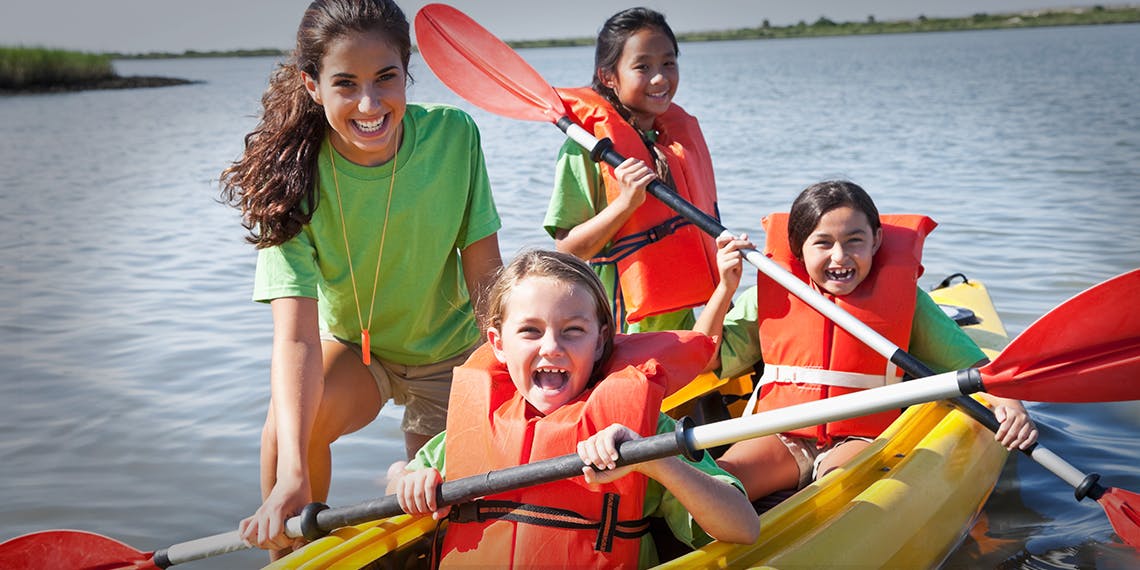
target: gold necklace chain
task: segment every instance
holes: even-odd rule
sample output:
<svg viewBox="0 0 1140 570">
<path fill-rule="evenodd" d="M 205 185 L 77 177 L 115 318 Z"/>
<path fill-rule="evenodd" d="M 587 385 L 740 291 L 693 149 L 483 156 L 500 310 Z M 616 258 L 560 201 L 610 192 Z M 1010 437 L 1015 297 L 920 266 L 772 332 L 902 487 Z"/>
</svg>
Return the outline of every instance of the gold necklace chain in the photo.
<svg viewBox="0 0 1140 570">
<path fill-rule="evenodd" d="M 396 147 L 392 161 L 392 169 L 386 208 L 374 278 L 372 299 L 370 304 L 368 320 L 365 324 L 361 308 L 347 234 L 347 226 L 343 208 L 334 156 L 336 152 L 331 143 L 331 136 L 328 140 L 329 155 L 340 217 L 342 233 L 347 257 L 354 300 L 359 324 L 361 328 L 361 346 L 363 363 L 367 366 L 371 363 L 370 340 L 370 329 L 374 314 L 374 307 L 378 289 L 378 281 L 380 265 L 383 253 L 398 161 L 398 156 L 400 133 L 396 132 Z"/>
</svg>

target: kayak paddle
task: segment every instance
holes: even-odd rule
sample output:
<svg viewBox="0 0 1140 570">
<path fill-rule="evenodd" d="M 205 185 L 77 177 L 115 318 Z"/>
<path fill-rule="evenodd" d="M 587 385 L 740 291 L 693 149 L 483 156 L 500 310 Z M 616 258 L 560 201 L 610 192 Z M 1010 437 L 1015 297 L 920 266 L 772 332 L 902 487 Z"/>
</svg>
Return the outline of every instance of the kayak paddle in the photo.
<svg viewBox="0 0 1140 570">
<path fill-rule="evenodd" d="M 599 140 L 576 123 L 553 87 L 516 52 L 465 14 L 445 4 L 428 4 L 415 17 L 417 43 L 422 56 L 442 82 L 467 101 L 490 112 L 515 119 L 552 122 L 590 153 L 593 159 L 616 167 L 624 161 L 608 139 Z M 1065 330 L 1069 339 L 1084 345 L 1086 332 L 1101 341 L 1094 350 L 1107 353 L 1083 355 L 1065 353 L 1078 361 L 1057 361 L 1057 369 L 1042 368 L 1041 379 L 1053 382 L 1056 389 L 1067 390 L 1062 374 L 1098 374 L 1097 361 L 1113 351 L 1114 342 L 1121 344 L 1121 358 L 1136 358 L 1136 335 L 1124 336 L 1129 321 L 1137 322 L 1135 294 L 1125 294 L 1117 305 L 1103 304 L 1099 313 L 1068 313 L 1087 326 L 1075 326 L 1062 322 L 1054 329 L 1042 329 L 1036 336 L 1047 337 Z M 925 377 L 933 374 L 929 367 L 827 299 L 756 249 L 743 251 L 746 261 L 913 377 Z M 1114 489 L 1106 490 L 1097 483 L 1098 474 L 1084 474 L 1054 453 L 1035 443 L 1023 452 L 1076 489 L 1077 501 L 1088 495 L 1100 501 L 1118 534 L 1130 545 L 1140 548 L 1140 519 L 1137 495 Z M 659 180 L 652 181 L 646 191 L 713 237 L 729 232 L 719 221 L 692 205 Z M 991 410 L 971 398 L 959 397 L 953 401 L 973 418 L 995 432 L 1000 424 Z M 1120 399 L 1140 399 L 1140 383 L 1121 383 L 1120 389 L 1129 393 Z M 1140 290 L 1140 272 L 1134 271 L 1116 278 L 1130 280 L 1133 291 Z M 1043 364 L 1049 357 L 1028 355 L 1029 362 Z M 1095 325 L 1082 317 L 1087 314 L 1098 314 Z M 1074 366 L 1087 357 L 1087 367 Z M 1030 337 L 1024 343 L 1038 342 L 1037 338 Z M 1018 399 L 1035 400 L 1030 397 L 1010 396 Z"/>
<path fill-rule="evenodd" d="M 1122 298 L 1134 296 L 1136 281 L 1114 278 L 1081 293 L 1039 319 L 1023 333 L 1040 342 L 1013 342 L 987 366 L 944 373 L 912 382 L 901 383 L 694 427 L 691 421 L 681 420 L 675 434 L 663 434 L 619 444 L 620 466 L 681 454 L 692 457 L 699 450 L 799 428 L 980 391 L 1011 398 L 1063 402 L 1113 401 L 1139 398 L 1137 385 L 1123 386 L 1116 379 L 1140 376 L 1140 319 L 1132 319 L 1124 341 L 1111 343 L 1113 348 L 1103 350 L 1097 340 L 1076 342 L 1063 335 L 1041 334 L 1063 326 L 1077 327 L 1082 321 L 1070 318 L 1074 311 L 1120 307 Z M 49 567 L 74 569 L 135 568 L 160 568 L 248 548 L 236 530 L 174 545 L 152 553 L 138 551 L 118 541 L 85 531 L 54 530 L 31 533 L 0 543 L 0 569 L 20 570 Z M 580 475 L 584 464 L 575 453 L 443 483 L 437 490 L 438 505 L 453 505 L 492 494 Z M 286 535 L 313 540 L 337 528 L 402 514 L 395 495 L 391 495 L 352 506 L 331 509 L 315 502 L 286 522 Z M 1135 500 L 1133 495 L 1110 489 L 1102 494 L 1108 504 L 1115 505 L 1125 517 L 1136 512 L 1128 503 Z M 1119 535 L 1135 538 L 1136 520 L 1131 518 L 1131 526 L 1117 527 Z M 1057 378 L 1066 378 L 1068 389 L 1061 389 Z M 1051 355 L 1046 361 L 1036 360 L 1038 354 Z M 1100 326 L 1088 318 L 1089 327 Z"/>
</svg>

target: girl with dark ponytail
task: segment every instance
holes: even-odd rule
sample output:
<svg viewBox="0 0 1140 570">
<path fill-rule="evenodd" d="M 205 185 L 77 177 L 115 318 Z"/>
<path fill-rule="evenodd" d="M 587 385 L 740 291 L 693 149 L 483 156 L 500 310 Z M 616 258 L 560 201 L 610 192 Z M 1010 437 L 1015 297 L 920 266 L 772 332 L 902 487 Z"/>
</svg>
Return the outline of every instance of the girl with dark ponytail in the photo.
<svg viewBox="0 0 1140 570">
<path fill-rule="evenodd" d="M 618 153 L 629 158 L 617 168 L 595 164 L 585 151 L 570 141 L 561 148 L 556 168 L 555 187 L 544 223 L 558 250 L 589 260 L 610 293 L 615 319 L 625 332 L 692 328 L 694 321 L 692 308 L 706 303 L 718 279 L 715 242 L 654 197 L 645 195 L 648 185 L 658 179 L 700 209 L 716 218 L 716 189 L 711 159 L 697 120 L 672 102 L 679 80 L 677 40 L 662 14 L 647 8 L 633 8 L 617 13 L 607 20 L 596 37 L 595 70 L 589 87 L 558 91 L 582 127 L 600 139 L 609 137 Z"/>
</svg>

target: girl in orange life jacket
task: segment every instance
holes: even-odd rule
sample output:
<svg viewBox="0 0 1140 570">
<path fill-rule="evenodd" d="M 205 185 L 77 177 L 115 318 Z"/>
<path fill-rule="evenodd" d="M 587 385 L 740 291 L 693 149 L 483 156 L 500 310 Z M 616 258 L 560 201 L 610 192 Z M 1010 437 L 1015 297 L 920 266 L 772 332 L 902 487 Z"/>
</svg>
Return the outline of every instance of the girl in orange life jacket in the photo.
<svg viewBox="0 0 1140 570">
<path fill-rule="evenodd" d="M 673 429 L 673 421 L 659 411 L 666 374 L 679 386 L 701 370 L 712 352 L 712 344 L 703 334 L 666 332 L 616 337 L 603 286 L 587 265 L 573 255 L 528 250 L 506 267 L 487 294 L 485 324 L 488 341 L 455 374 L 447 431 L 430 441 L 388 486 L 406 512 L 452 516 L 443 545 L 441 564 L 515 566 L 552 565 L 623 567 L 651 564 L 656 556 L 650 541 L 642 540 L 645 516 L 664 517 L 677 537 L 695 547 L 714 539 L 744 543 L 757 539 L 758 520 L 736 481 L 707 457 L 694 463 L 675 457 L 615 469 L 616 444 Z M 437 508 L 435 490 L 445 476 L 452 479 L 575 452 L 583 459 L 583 476 L 492 496 L 454 508 Z M 610 545 L 600 545 L 601 520 L 616 521 L 617 534 Z M 604 501 L 614 501 L 615 516 L 605 516 Z M 591 528 L 557 526 L 568 518 Z M 641 357 L 633 356 L 630 345 L 641 344 Z M 530 516 L 524 522 L 512 517 L 520 513 Z M 560 516 L 542 518 L 553 511 Z"/>
<path fill-rule="evenodd" d="M 716 283 L 715 244 L 710 238 L 645 191 L 651 181 L 659 179 L 702 210 L 716 217 L 716 191 L 711 159 L 697 120 L 672 102 L 679 83 L 677 42 L 663 15 L 642 7 L 618 12 L 606 21 L 597 37 L 594 72 L 590 87 L 558 90 L 571 114 L 597 138 L 609 138 L 626 161 L 616 168 L 595 163 L 579 145 L 568 140 L 560 150 L 551 201 L 543 224 L 559 250 L 589 260 L 608 290 L 616 319 L 624 332 L 690 329 L 694 321 L 692 308 L 704 304 Z"/>
<path fill-rule="evenodd" d="M 922 216 L 880 216 L 870 197 L 855 183 L 830 180 L 805 189 L 793 203 L 785 231 L 778 227 L 785 217 L 774 215 L 766 219 L 768 244 L 765 251 L 819 291 L 939 372 L 981 365 L 988 359 L 917 285 L 922 238 L 934 222 Z M 706 308 L 695 329 L 717 338 L 721 349 L 708 368 L 719 368 L 727 354 L 732 360 L 731 368 L 740 369 L 740 361 L 758 362 L 762 354 L 766 369 L 754 396 L 757 411 L 868 387 L 873 377 L 881 384 L 898 380 L 881 357 L 761 274 L 758 285 L 756 315 L 735 315 L 725 320 L 731 294 L 717 293 Z M 753 501 L 779 490 L 801 488 L 859 453 L 898 414 L 887 413 L 736 443 L 718 460 L 722 467 L 740 478 Z M 994 438 L 1009 449 L 1025 448 L 1036 440 L 1037 432 L 1020 401 L 985 395 L 1002 424 Z M 721 240 L 722 282 L 730 286 L 740 281 L 726 272 L 739 265 L 740 241 Z"/>
</svg>

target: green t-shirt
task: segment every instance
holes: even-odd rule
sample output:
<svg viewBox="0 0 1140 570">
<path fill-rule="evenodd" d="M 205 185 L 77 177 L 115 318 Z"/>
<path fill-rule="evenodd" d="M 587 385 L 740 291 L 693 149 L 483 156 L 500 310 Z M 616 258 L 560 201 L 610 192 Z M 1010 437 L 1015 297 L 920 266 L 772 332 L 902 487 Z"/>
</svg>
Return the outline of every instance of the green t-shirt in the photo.
<svg viewBox="0 0 1140 570">
<path fill-rule="evenodd" d="M 474 344 L 479 337 L 460 261 L 460 252 L 469 245 L 497 232 L 502 225 L 494 205 L 476 124 L 465 112 L 450 106 L 408 104 L 403 122 L 404 138 L 398 153 L 391 204 L 387 204 L 394 163 L 373 167 L 355 165 L 336 153 L 336 179 L 334 183 L 327 140 L 323 143 L 318 160 L 318 204 L 310 222 L 291 241 L 259 251 L 253 297 L 257 302 L 292 296 L 318 299 L 321 329 L 348 341 L 360 343 L 362 323 L 368 323 L 370 306 L 374 305 L 370 331 L 372 353 L 384 360 L 406 365 L 423 365 L 451 358 Z M 373 288 L 382 238 L 384 243 L 375 292 Z M 352 259 L 351 270 L 347 261 L 345 233 Z"/>
<path fill-rule="evenodd" d="M 918 288 L 916 292 L 916 307 L 907 351 L 936 372 L 943 372 L 967 368 L 985 358 L 985 354 L 961 328 L 941 310 L 925 290 Z M 753 286 L 741 293 L 738 297 L 735 305 L 726 315 L 723 323 L 724 329 L 720 351 L 721 367 L 717 373 L 722 377 L 735 377 L 749 372 L 762 358 L 759 340 L 757 297 L 757 288 Z"/>
<path fill-rule="evenodd" d="M 567 140 L 560 150 L 556 165 L 554 189 L 543 224 L 550 237 L 554 237 L 558 229 L 569 230 L 590 219 L 603 210 L 608 203 L 601 170 L 584 149 L 574 141 Z M 692 308 L 645 318 L 635 323 L 622 323 L 623 332 L 629 333 L 671 330 L 690 330 L 695 323 L 695 317 Z M 616 266 L 612 264 L 591 265 L 604 285 L 609 296 L 613 299 L 618 280 Z M 607 255 L 608 246 L 599 255 Z"/>
<path fill-rule="evenodd" d="M 685 507 L 664 486 L 652 479 L 648 479 L 643 507 L 643 516 L 663 518 L 677 539 L 693 548 L 698 548 L 713 541 L 694 520 Z M 432 467 L 445 476 L 445 437 L 446 431 L 437 435 L 418 451 L 414 459 L 405 467 L 409 470 L 417 470 Z M 696 469 L 713 477 L 736 486 L 743 493 L 743 486 L 737 478 L 720 468 L 710 454 L 704 453 L 700 462 L 688 462 Z M 651 536 L 647 535 L 641 539 L 639 567 L 646 568 L 658 564 L 656 549 Z M 658 418 L 656 434 L 675 433 L 676 421 L 662 413 Z"/>
</svg>

